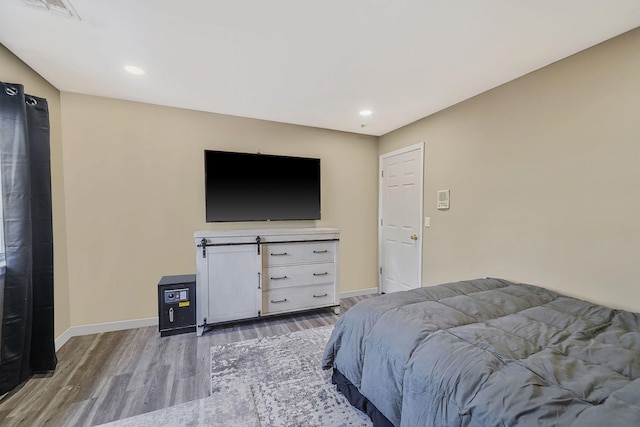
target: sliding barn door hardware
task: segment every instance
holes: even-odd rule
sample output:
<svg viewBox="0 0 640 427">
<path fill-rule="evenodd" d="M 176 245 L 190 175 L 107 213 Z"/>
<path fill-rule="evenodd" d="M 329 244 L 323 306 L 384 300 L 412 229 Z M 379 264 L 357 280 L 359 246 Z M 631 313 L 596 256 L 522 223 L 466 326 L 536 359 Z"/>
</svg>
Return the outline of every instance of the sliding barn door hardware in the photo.
<svg viewBox="0 0 640 427">
<path fill-rule="evenodd" d="M 219 243 L 208 243 L 208 240 L 206 238 L 202 238 L 199 244 L 195 245 L 198 247 L 202 247 L 202 257 L 206 259 L 206 247 L 225 246 L 257 245 L 257 254 L 260 255 L 262 250 L 260 248 L 263 243 L 261 237 L 257 236 L 254 242 Z M 329 242 L 340 241 L 336 238 L 331 239 L 325 239 L 303 240 L 279 241 L 272 243 L 283 244 L 294 243 L 315 242 Z M 323 253 L 328 251 L 314 251 L 314 253 Z"/>
<path fill-rule="evenodd" d="M 202 238 L 199 244 L 195 245 L 198 247 L 202 247 L 202 258 L 206 258 L 206 247 L 227 246 L 232 246 L 253 245 L 257 245 L 257 253 L 260 254 L 261 237 L 257 236 L 255 244 L 254 242 L 247 242 L 225 243 L 208 243 L 208 240 L 206 238 Z"/>
<path fill-rule="evenodd" d="M 207 240 L 206 238 L 202 238 L 201 241 L 201 243 L 196 246 L 198 247 L 202 247 L 202 254 L 203 258 L 206 258 L 206 252 Z"/>
</svg>

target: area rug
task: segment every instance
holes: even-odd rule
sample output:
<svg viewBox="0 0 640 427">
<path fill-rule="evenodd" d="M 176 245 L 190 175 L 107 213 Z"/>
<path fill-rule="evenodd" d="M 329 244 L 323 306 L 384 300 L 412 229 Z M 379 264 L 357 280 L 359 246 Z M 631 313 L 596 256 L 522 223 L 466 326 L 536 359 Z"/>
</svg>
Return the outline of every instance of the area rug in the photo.
<svg viewBox="0 0 640 427">
<path fill-rule="evenodd" d="M 212 365 L 211 374 L 212 396 L 229 393 L 236 389 L 246 387 L 250 389 L 261 426 L 364 426 L 371 425 L 367 417 L 352 407 L 330 382 L 330 371 L 321 371 L 321 359 L 324 348 L 333 328 L 329 326 L 294 332 L 289 334 L 251 340 L 213 347 L 211 351 Z"/>
<path fill-rule="evenodd" d="M 114 422 L 106 425 L 116 427 L 141 427 L 162 425 L 177 426 L 199 426 L 286 427 L 300 426 L 317 427 L 368 427 L 373 426 L 368 417 L 351 406 L 330 382 L 330 371 L 321 370 L 321 357 L 333 327 L 326 326 L 270 337 L 249 340 L 211 347 L 211 397 Z"/>
</svg>

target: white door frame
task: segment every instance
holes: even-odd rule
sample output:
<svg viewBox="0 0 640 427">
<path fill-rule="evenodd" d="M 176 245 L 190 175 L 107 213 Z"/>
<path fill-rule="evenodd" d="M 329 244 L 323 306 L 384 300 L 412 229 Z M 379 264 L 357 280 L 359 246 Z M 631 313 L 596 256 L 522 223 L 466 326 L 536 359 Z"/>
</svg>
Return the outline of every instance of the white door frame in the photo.
<svg viewBox="0 0 640 427">
<path fill-rule="evenodd" d="M 378 279 L 378 293 L 381 293 L 382 277 L 383 243 L 382 234 L 382 226 L 384 198 L 383 178 L 382 174 L 383 168 L 383 159 L 416 150 L 420 150 L 420 154 L 419 174 L 420 178 L 419 191 L 420 195 L 419 212 L 420 216 L 418 238 L 420 243 L 418 246 L 418 276 L 420 281 L 422 281 L 422 271 L 423 233 L 424 195 L 424 141 L 416 144 L 386 153 L 379 156 L 379 202 L 378 225 Z"/>
</svg>

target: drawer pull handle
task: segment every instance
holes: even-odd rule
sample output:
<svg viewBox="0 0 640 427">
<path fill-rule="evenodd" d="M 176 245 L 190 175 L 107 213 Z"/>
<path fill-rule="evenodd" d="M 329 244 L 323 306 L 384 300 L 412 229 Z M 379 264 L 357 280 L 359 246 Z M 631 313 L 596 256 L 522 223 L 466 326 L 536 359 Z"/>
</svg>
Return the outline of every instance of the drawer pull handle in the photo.
<svg viewBox="0 0 640 427">
<path fill-rule="evenodd" d="M 287 302 L 287 299 L 285 298 L 281 300 L 271 300 L 271 303 L 280 303 Z"/>
<path fill-rule="evenodd" d="M 280 280 L 289 278 L 285 275 L 286 276 L 274 277 L 269 278 L 272 280 Z"/>
<path fill-rule="evenodd" d="M 325 293 L 321 295 L 315 295 L 314 293 L 313 297 L 315 298 L 319 298 L 328 296 L 328 293 Z"/>
<path fill-rule="evenodd" d="M 288 255 L 287 251 L 282 253 L 270 253 L 271 256 L 284 256 Z"/>
<path fill-rule="evenodd" d="M 325 272 L 321 273 L 313 273 L 313 276 L 321 276 L 328 275 L 328 272 Z"/>
<path fill-rule="evenodd" d="M 313 253 L 318 254 L 326 253 L 329 251 L 327 250 L 314 250 Z"/>
</svg>

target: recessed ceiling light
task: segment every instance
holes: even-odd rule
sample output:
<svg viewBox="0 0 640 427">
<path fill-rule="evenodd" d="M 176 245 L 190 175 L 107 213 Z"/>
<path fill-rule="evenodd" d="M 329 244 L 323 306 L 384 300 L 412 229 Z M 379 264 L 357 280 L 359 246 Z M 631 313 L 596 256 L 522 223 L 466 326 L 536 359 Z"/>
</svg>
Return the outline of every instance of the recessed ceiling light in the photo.
<svg viewBox="0 0 640 427">
<path fill-rule="evenodd" d="M 370 116 L 372 113 L 372 111 L 370 110 L 361 110 L 359 114 L 362 116 Z"/>
<path fill-rule="evenodd" d="M 130 73 L 136 75 L 144 75 L 145 73 L 146 72 L 142 69 L 138 67 L 132 65 L 128 65 L 124 67 L 125 70 Z"/>
</svg>

